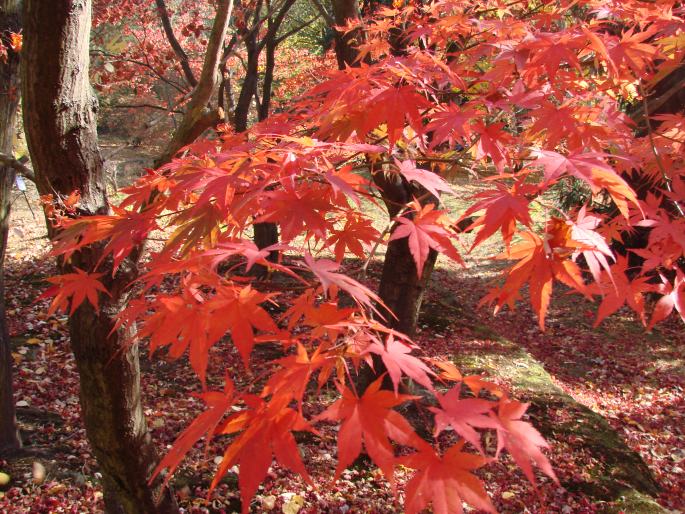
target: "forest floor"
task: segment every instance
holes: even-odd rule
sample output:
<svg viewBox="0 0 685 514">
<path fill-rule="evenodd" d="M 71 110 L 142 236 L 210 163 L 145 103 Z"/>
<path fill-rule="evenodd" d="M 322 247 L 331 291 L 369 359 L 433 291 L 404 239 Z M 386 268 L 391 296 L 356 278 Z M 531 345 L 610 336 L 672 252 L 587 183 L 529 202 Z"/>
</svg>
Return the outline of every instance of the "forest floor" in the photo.
<svg viewBox="0 0 685 514">
<path fill-rule="evenodd" d="M 658 484 L 658 503 L 670 512 L 685 512 L 685 337 L 682 325 L 674 320 L 646 333 L 636 318 L 623 309 L 593 330 L 595 305 L 576 295 L 555 294 L 545 333 L 540 331 L 532 311 L 524 304 L 493 316 L 488 308 L 477 308 L 497 270 L 485 257 L 494 247 L 468 256 L 466 270 L 440 260 L 425 302 L 417 341 L 426 355 L 449 359 L 498 381 L 516 396 L 532 402 L 531 419 L 553 446 L 547 453 L 562 485 L 558 486 L 540 474 L 536 492 L 508 458 L 480 470 L 496 508 L 504 513 L 545 512 L 565 514 L 599 512 L 639 512 L 612 497 L 603 482 L 615 469 L 609 459 L 584 442 L 588 432 L 583 425 L 595 414 L 615 438 L 640 456 Z M 0 487 L 0 513 L 101 512 L 102 508 L 100 478 L 79 418 L 78 381 L 63 315 L 47 316 L 47 301 L 37 299 L 54 270 L 36 193 L 30 187 L 27 198 L 18 193 L 14 202 L 6 267 L 8 312 L 15 364 L 15 396 L 26 455 L 11 462 L 0 460 L 0 472 L 9 474 L 11 483 Z M 322 439 L 305 441 L 302 452 L 318 487 L 310 487 L 275 465 L 252 503 L 252 511 L 293 513 L 401 512 L 401 498 L 395 498 L 378 472 L 362 464 L 346 471 L 336 484 L 330 483 L 335 461 L 335 434 L 324 430 Z M 203 406 L 191 393 L 201 391 L 197 380 L 183 360 L 171 363 L 142 356 L 145 414 L 161 454 Z M 207 500 L 207 489 L 222 453 L 219 443 L 196 447 L 172 481 L 185 512 L 239 512 L 236 469 L 231 471 Z M 209 384 L 218 386 L 225 366 L 240 365 L 233 351 L 218 345 L 212 352 L 209 375 L 217 378 Z M 373 287 L 380 271 L 380 260 L 373 261 L 367 280 Z M 268 351 L 255 351 L 254 360 L 274 358 Z M 468 183 L 459 185 L 459 194 L 473 193 Z M 554 398 L 540 396 L 540 390 L 553 391 Z M 359 262 L 348 261 L 347 265 L 358 268 Z M 616 476 L 615 483 L 631 477 Z"/>
</svg>

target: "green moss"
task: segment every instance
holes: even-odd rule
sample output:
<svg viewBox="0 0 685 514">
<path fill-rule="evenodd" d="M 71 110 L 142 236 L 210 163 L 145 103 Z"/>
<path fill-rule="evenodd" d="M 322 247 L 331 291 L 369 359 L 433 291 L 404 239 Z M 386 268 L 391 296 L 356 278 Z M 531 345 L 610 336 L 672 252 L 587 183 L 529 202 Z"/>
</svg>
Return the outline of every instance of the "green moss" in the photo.
<svg viewBox="0 0 685 514">
<path fill-rule="evenodd" d="M 623 506 L 606 512 L 617 512 L 621 510 L 631 513 L 665 513 L 650 497 L 658 493 L 657 485 L 648 468 L 637 453 L 631 450 L 601 415 L 577 402 L 558 387 L 540 362 L 513 342 L 500 336 L 487 327 L 474 324 L 471 328 L 476 337 L 486 339 L 491 343 L 485 348 L 479 348 L 477 352 L 464 352 L 454 357 L 455 363 L 464 373 L 483 373 L 492 378 L 501 380 L 511 385 L 517 397 L 531 403 L 530 414 L 537 428 L 551 441 L 558 437 L 566 442 L 572 439 L 571 447 L 589 451 L 597 465 L 587 470 L 588 480 L 563 484 L 569 489 L 581 491 L 595 501 L 606 502 L 610 509 L 617 505 Z M 569 421 L 560 423 L 551 413 L 560 409 L 564 410 Z"/>
</svg>

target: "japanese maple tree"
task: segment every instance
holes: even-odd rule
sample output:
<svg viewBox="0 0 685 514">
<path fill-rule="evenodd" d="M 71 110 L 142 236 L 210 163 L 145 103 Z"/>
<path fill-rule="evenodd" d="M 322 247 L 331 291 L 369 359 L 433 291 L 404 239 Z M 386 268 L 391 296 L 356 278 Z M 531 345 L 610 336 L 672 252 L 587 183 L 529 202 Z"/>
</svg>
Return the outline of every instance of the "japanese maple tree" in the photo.
<svg viewBox="0 0 685 514">
<path fill-rule="evenodd" d="M 548 444 L 523 417 L 527 407 L 480 377 L 462 377 L 452 365 L 427 360 L 408 336 L 392 328 L 393 315 L 380 296 L 359 281 L 342 262 L 347 252 L 365 258 L 376 246 L 404 239 L 420 278 L 433 251 L 460 263 L 458 221 L 472 215 L 473 248 L 501 233 L 504 245 L 499 259 L 514 261 L 483 301 L 500 309 L 527 295 L 543 329 L 555 283 L 590 298 L 599 296 L 598 322 L 626 303 L 648 327 L 685 312 L 683 209 L 685 202 L 685 117 L 681 114 L 652 117 L 649 90 L 683 64 L 684 10 L 679 2 L 521 2 L 438 0 L 434 2 L 394 2 L 349 28 L 365 35 L 358 43 L 358 66 L 333 72 L 278 114 L 239 134 L 226 129 L 218 139 L 189 145 L 175 159 L 124 190 L 127 198 L 109 215 L 61 219 L 54 252 L 66 258 L 99 241 L 104 246 L 99 264 L 51 279 L 62 286 L 54 305 L 73 310 L 104 295 L 99 266 L 107 258 L 114 263 L 112 274 L 152 231 L 161 229 L 169 235 L 144 264 L 144 273 L 129 286 L 135 298 L 118 316 L 118 326 L 138 327 L 135 338 L 149 338 L 153 351 L 166 346 L 170 357 L 186 355 L 204 388 L 210 349 L 217 344 L 233 344 L 246 369 L 226 369 L 224 392 L 207 390 L 201 395 L 207 407 L 183 433 L 155 471 L 175 470 L 194 443 L 203 437 L 231 435 L 214 486 L 231 465 L 238 464 L 244 513 L 273 460 L 309 479 L 292 432 L 317 433 L 317 423 L 338 423 L 338 475 L 364 450 L 392 484 L 398 464 L 414 470 L 405 489 L 407 512 L 417 512 L 431 504 L 435 512 L 462 512 L 462 502 L 487 511 L 494 510 L 480 480 L 472 472 L 507 451 L 533 485 L 536 481 L 533 465 L 555 481 L 555 474 L 541 449 Z M 465 213 L 453 213 L 439 204 L 439 195 L 454 194 L 445 176 L 457 169 L 480 175 L 491 188 L 477 195 Z M 586 205 L 564 212 L 553 203 L 551 188 L 564 181 L 583 184 L 592 194 Z M 434 414 L 435 438 L 421 438 L 396 407 L 410 401 Z M 251 351 L 262 342 L 279 342 L 287 354 L 267 371 L 251 369 Z M 393 206 L 394 221 L 387 236 L 373 228 L 366 205 L 379 199 Z M 250 270 L 256 263 L 299 283 L 297 295 L 275 290 L 269 280 L 254 280 Z M 278 223 L 282 235 L 277 247 L 260 249 L 249 239 L 255 225 L 263 222 Z M 304 400 L 326 387 L 339 397 L 318 415 L 303 408 Z M 383 362 L 393 387 L 383 388 L 384 375 L 362 388 L 356 378 L 368 366 Z M 649 229 L 648 247 L 614 249 L 637 228 Z M 413 195 L 400 201 L 388 197 L 382 183 L 406 184 Z M 626 103 L 644 111 L 642 134 L 624 111 Z M 399 389 L 406 378 L 422 386 L 421 397 Z M 483 445 L 482 434 L 488 430 L 497 435 L 496 450 Z M 634 190 L 635 176 L 651 184 L 646 193 Z M 458 441 L 445 444 L 439 435 L 450 428 Z M 266 259 L 273 248 L 282 251 L 279 263 Z M 650 316 L 648 293 L 658 299 Z M 534 208 L 546 216 L 542 223 L 531 215 Z M 247 375 L 266 379 L 245 381 Z"/>
</svg>

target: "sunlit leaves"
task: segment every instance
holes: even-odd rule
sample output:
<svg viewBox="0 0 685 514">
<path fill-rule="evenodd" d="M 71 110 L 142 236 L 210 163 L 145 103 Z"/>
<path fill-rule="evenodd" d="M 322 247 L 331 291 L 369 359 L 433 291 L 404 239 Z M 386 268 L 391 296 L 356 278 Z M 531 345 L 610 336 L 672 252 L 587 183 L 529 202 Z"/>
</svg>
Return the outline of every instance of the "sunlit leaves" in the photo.
<svg viewBox="0 0 685 514">
<path fill-rule="evenodd" d="M 390 482 L 394 484 L 393 471 L 395 460 L 394 451 L 391 440 L 406 446 L 418 447 L 425 443 L 415 434 L 408 421 L 392 408 L 415 398 L 408 395 L 396 395 L 392 391 L 381 390 L 382 377 L 369 386 L 360 398 L 351 389 L 343 388 L 341 398 L 318 417 L 323 420 L 343 420 L 338 435 L 338 462 L 336 470 L 336 477 L 357 458 L 363 447 L 374 462 L 379 467 Z"/>
<path fill-rule="evenodd" d="M 434 209 L 434 205 L 419 206 L 415 202 L 414 206 L 417 210 L 411 217 L 401 216 L 397 219 L 398 225 L 390 237 L 390 241 L 407 238 L 410 252 L 415 262 L 418 276 L 421 277 L 430 249 L 435 250 L 446 255 L 459 263 L 464 263 L 450 239 L 451 235 L 441 223 L 442 212 Z"/>
<path fill-rule="evenodd" d="M 49 278 L 48 281 L 56 285 L 44 292 L 43 297 L 55 295 L 47 313 L 51 314 L 58 310 L 66 310 L 69 306 L 69 313 L 73 314 L 80 305 L 87 299 L 97 312 L 99 305 L 98 297 L 100 292 L 109 295 L 108 291 L 102 283 L 97 279 L 104 274 L 90 274 L 76 267 L 75 273 L 65 274 Z"/>
<path fill-rule="evenodd" d="M 495 508 L 490 501 L 482 483 L 472 472 L 486 464 L 487 458 L 472 454 L 462 452 L 463 441 L 451 447 L 441 456 L 431 447 L 427 445 L 422 446 L 419 452 L 401 458 L 400 462 L 404 465 L 417 470 L 406 486 L 405 511 L 410 514 L 420 513 L 431 504 L 435 514 L 461 514 L 465 511 L 462 506 L 463 501 L 480 510 L 488 512 L 495 512 Z"/>
</svg>

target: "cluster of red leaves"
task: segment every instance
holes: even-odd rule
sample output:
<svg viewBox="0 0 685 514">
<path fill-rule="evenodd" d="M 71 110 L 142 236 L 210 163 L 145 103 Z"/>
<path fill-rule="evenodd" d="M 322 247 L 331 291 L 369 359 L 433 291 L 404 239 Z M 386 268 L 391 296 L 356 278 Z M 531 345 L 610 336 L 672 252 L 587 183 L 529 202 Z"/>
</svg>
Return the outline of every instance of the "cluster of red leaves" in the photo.
<svg viewBox="0 0 685 514">
<path fill-rule="evenodd" d="M 363 448 L 391 482 L 398 463 L 416 470 L 406 489 L 406 508 L 413 513 L 432 503 L 436 512 L 461 512 L 462 500 L 484 510 L 494 510 L 472 471 L 489 461 L 478 444 L 479 431 L 496 430 L 499 450 L 505 447 L 533 483 L 532 463 L 555 477 L 541 450 L 545 441 L 521 417 L 526 407 L 489 385 L 496 399 L 480 398 L 481 384 L 472 391 L 474 398 L 460 399 L 459 389 L 437 398 L 441 408 L 434 410 L 436 427 L 452 427 L 477 453 L 463 453 L 463 441 L 441 453 L 418 436 L 394 407 L 413 398 L 396 393 L 402 377 L 410 378 L 436 395 L 430 361 L 411 353 L 414 343 L 380 323 L 391 315 L 372 291 L 337 268 L 347 249 L 360 255 L 369 242 L 382 243 L 362 208 L 362 200 L 378 196 L 377 185 L 352 171 L 359 167 L 422 187 L 428 193 L 402 206 L 389 240 L 406 238 L 420 275 L 430 248 L 459 261 L 454 220 L 447 211 L 425 205 L 427 196 L 451 191 L 438 164 L 429 173 L 418 162 L 448 163 L 455 167 L 495 171 L 496 190 L 483 193 L 468 214 L 482 213 L 471 226 L 478 231 L 475 246 L 500 230 L 508 247 L 502 258 L 518 261 L 506 271 L 503 285 L 489 293 L 483 301 L 512 307 L 527 283 L 532 305 L 543 328 L 555 280 L 587 296 L 602 295 L 598 321 L 626 303 L 644 317 L 645 292 L 661 293 L 650 326 L 676 311 L 683 317 L 685 281 L 678 265 L 685 251 L 681 206 L 685 204 L 684 123 L 682 115 L 669 116 L 649 137 L 633 138 L 631 122 L 619 111 L 619 99 L 681 63 L 684 50 L 672 40 L 683 36 L 682 7 L 667 1 L 645 7 L 640 2 L 588 5 L 582 15 L 573 11 L 575 2 L 542 3 L 534 6 L 485 1 L 441 0 L 424 7 L 382 9 L 365 30 L 369 37 L 360 50 L 375 63 L 335 73 L 306 93 L 295 107 L 239 135 L 225 134 L 221 141 L 192 144 L 185 154 L 124 191 L 127 197 L 112 215 L 65 221 L 55 241 L 55 253 L 66 257 L 92 243 L 107 240 L 100 266 L 111 257 L 113 275 L 150 232 L 162 227 L 170 235 L 135 285 L 137 297 L 120 316 L 120 324 L 139 323 L 138 337 L 150 337 L 152 349 L 168 346 L 171 358 L 188 353 L 193 368 L 204 384 L 209 350 L 228 335 L 248 368 L 255 344 L 276 341 L 297 354 L 280 361 L 261 388 L 257 380 L 238 390 L 227 376 L 224 392 L 208 391 L 202 396 L 209 408 L 188 427 L 156 470 L 175 469 L 194 442 L 203 436 L 232 435 L 215 481 L 233 464 L 239 464 L 244 511 L 273 459 L 307 477 L 292 431 L 315 431 L 313 423 L 323 420 L 339 422 L 339 471 L 354 460 Z M 575 214 L 552 214 L 542 228 L 530 226 L 532 203 L 548 208 L 543 194 L 559 181 L 581 181 L 604 207 L 613 206 L 618 215 L 611 218 L 586 208 Z M 242 262 L 248 271 L 255 263 L 294 276 L 306 289 L 284 316 L 274 317 L 267 304 L 280 305 L 278 295 L 264 291 L 238 271 Z M 86 296 L 95 305 L 101 287 L 95 269 L 54 278 L 65 286 L 54 306 L 70 304 L 72 312 Z M 274 263 L 246 237 L 255 221 L 279 224 L 282 249 L 304 256 L 302 261 Z M 614 256 L 607 243 L 636 226 L 651 226 L 649 249 L 635 249 L 646 260 L 639 270 L 629 270 L 625 259 Z M 337 383 L 341 396 L 321 417 L 307 418 L 300 408 L 312 380 Z M 388 369 L 396 392 L 380 391 L 378 382 L 359 394 L 354 387 L 355 371 L 371 362 L 372 354 L 379 355 Z M 649 198 L 639 199 L 622 174 L 636 169 L 656 184 Z M 401 57 L 387 52 L 387 32 L 394 25 L 408 42 Z M 176 277 L 175 291 L 154 295 L 162 279 Z M 582 254 L 595 281 L 588 285 L 576 259 Z M 355 306 L 343 309 L 334 304 L 341 292 L 351 297 Z M 663 284 L 655 287 L 648 280 L 657 271 Z M 416 452 L 398 458 L 397 449 Z M 236 264 L 226 272 L 221 263 Z"/>
</svg>

